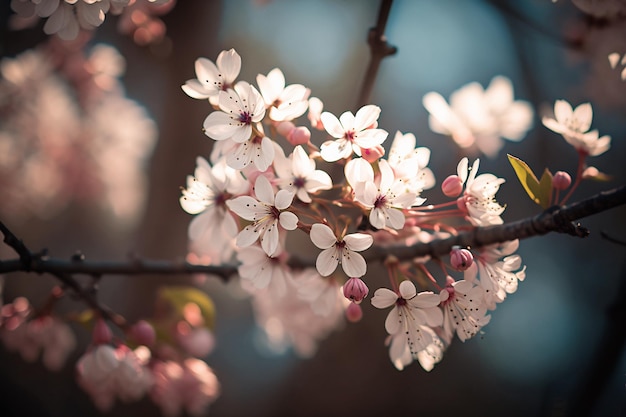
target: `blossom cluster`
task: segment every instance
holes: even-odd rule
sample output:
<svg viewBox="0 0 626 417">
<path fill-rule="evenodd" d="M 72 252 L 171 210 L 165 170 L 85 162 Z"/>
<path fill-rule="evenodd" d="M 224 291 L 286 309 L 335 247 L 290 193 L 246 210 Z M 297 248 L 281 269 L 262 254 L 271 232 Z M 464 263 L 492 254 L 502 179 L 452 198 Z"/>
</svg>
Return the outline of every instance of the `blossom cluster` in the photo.
<svg viewBox="0 0 626 417">
<path fill-rule="evenodd" d="M 365 281 L 369 265 L 363 253 L 374 245 L 389 246 L 425 242 L 460 231 L 463 227 L 501 224 L 504 208 L 494 197 L 504 180 L 488 173 L 478 174 L 479 159 L 470 166 L 467 157 L 459 162 L 456 175 L 449 176 L 441 186 L 450 202 L 426 206 L 422 193 L 436 185 L 434 176 L 428 165 L 431 150 L 417 146 L 415 135 L 397 131 L 387 153 L 384 144 L 390 134 L 377 125 L 381 109 L 373 104 L 362 106 L 355 114 L 348 110 L 338 116 L 323 109 L 323 103 L 302 84 L 288 84 L 279 68 L 257 76 L 257 86 L 238 79 L 242 59 L 233 49 L 221 52 L 215 62 L 200 57 L 195 64 L 196 78 L 188 80 L 181 88 L 189 97 L 207 101 L 213 110 L 203 121 L 204 134 L 215 141 L 209 160 L 199 156 L 194 174 L 188 177 L 179 202 L 184 210 L 196 216 L 189 225 L 190 251 L 207 263 L 222 264 L 238 261 L 242 287 L 252 294 L 259 324 L 264 327 L 271 345 L 292 345 L 302 355 L 309 356 L 320 339 L 339 325 L 343 315 L 353 322 L 362 318 L 361 303 L 370 292 Z M 377 289 L 371 303 L 378 308 L 394 307 L 385 324 L 389 337 L 391 361 L 400 369 L 416 358 L 428 370 L 439 360 L 455 334 L 463 341 L 477 334 L 490 319 L 487 313 L 514 291 L 524 275 L 516 241 L 490 247 L 453 249 L 448 265 L 437 259 L 445 284 L 441 286 L 425 265 L 430 259 L 387 262 L 392 289 Z M 298 235 L 312 242 L 301 251 L 317 250 L 315 268 L 298 269 L 293 267 Z M 418 293 L 414 283 L 419 273 L 430 277 L 429 287 Z M 333 164 L 341 164 L 344 176 L 333 180 L 327 169 Z M 310 127 L 323 136 L 319 147 L 313 142 Z M 452 226 L 443 219 L 458 217 L 465 226 Z M 309 126 L 297 124 L 305 112 Z M 454 280 L 452 272 L 463 272 L 462 279 Z M 521 136 L 526 128 L 519 127 L 513 136 Z"/>
</svg>

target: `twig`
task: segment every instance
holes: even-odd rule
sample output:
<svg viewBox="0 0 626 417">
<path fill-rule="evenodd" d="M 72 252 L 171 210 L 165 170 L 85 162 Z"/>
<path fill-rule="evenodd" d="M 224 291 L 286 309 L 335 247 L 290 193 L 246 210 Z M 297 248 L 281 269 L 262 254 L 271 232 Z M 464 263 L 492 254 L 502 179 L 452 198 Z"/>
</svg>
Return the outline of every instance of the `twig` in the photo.
<svg viewBox="0 0 626 417">
<path fill-rule="evenodd" d="M 370 47 L 371 55 L 370 60 L 357 103 L 357 109 L 370 103 L 372 91 L 374 86 L 380 64 L 385 57 L 393 55 L 397 52 L 397 48 L 391 45 L 387 42 L 384 34 L 386 25 L 392 4 L 392 0 L 382 0 L 378 16 L 377 25 L 369 31 L 367 40 Z"/>
<path fill-rule="evenodd" d="M 564 233 L 583 238 L 588 235 L 588 229 L 570 222 L 626 204 L 626 185 L 612 190 L 603 192 L 585 200 L 562 207 L 555 207 L 532 217 L 500 225 L 476 228 L 445 239 L 437 239 L 427 243 L 421 243 L 409 246 L 375 247 L 364 253 L 368 263 L 383 260 L 391 253 L 401 260 L 407 260 L 426 255 L 438 258 L 449 253 L 451 248 L 456 245 L 476 248 L 487 245 L 518 239 L 522 239 L 554 232 Z M 151 275 L 186 274 L 196 273 L 216 275 L 226 282 L 237 270 L 237 265 L 196 265 L 183 262 L 132 259 L 125 261 L 97 261 L 56 259 L 30 254 L 30 261 L 26 264 L 23 258 L 0 261 L 0 273 L 23 271 L 58 274 L 83 274 L 95 276 L 106 275 Z M 290 266 L 298 268 L 315 265 L 313 258 L 308 260 L 292 257 L 289 261 Z M 8 233 L 15 241 L 19 241 L 0 221 L 0 228 L 5 234 L 5 241 Z"/>
</svg>

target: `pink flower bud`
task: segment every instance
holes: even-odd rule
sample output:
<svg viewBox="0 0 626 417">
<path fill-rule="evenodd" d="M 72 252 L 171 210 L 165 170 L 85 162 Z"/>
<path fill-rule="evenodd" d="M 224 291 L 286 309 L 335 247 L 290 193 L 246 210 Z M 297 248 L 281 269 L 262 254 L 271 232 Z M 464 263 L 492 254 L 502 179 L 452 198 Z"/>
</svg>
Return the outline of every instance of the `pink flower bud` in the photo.
<svg viewBox="0 0 626 417">
<path fill-rule="evenodd" d="M 376 161 L 382 157 L 385 153 L 385 149 L 380 145 L 376 145 L 375 147 L 369 148 L 361 148 L 362 157 L 367 161 L 371 163 L 375 162 Z"/>
<path fill-rule="evenodd" d="M 359 278 L 351 278 L 343 285 L 343 293 L 346 298 L 358 304 L 367 296 L 369 291 L 367 285 Z"/>
<path fill-rule="evenodd" d="M 558 171 L 554 174 L 553 178 L 553 182 L 552 183 L 554 188 L 558 190 L 563 190 L 567 188 L 571 185 L 571 176 L 566 172 L 562 171 Z"/>
<path fill-rule="evenodd" d="M 294 146 L 307 144 L 310 140 L 311 134 L 310 130 L 307 127 L 301 126 L 292 130 L 287 137 L 287 140 Z"/>
<path fill-rule="evenodd" d="M 473 256 L 471 252 L 467 249 L 462 249 L 458 247 L 454 247 L 450 253 L 450 258 L 451 264 L 453 268 L 459 271 L 464 271 L 472 265 L 473 261 Z"/>
<path fill-rule="evenodd" d="M 350 303 L 350 304 L 346 310 L 346 316 L 347 320 L 354 323 L 360 321 L 363 315 L 361 307 L 357 304 L 353 302 L 354 303 Z"/>
<path fill-rule="evenodd" d="M 279 134 L 286 138 L 288 138 L 291 133 L 295 128 L 295 124 L 289 121 L 284 121 L 279 123 L 278 123 L 276 127 Z"/>
<path fill-rule="evenodd" d="M 463 189 L 463 182 L 459 176 L 455 175 L 450 175 L 443 182 L 441 187 L 444 194 L 448 197 L 456 197 L 460 195 Z"/>
<path fill-rule="evenodd" d="M 92 344 L 97 345 L 107 344 L 111 342 L 112 337 L 112 333 L 110 328 L 102 318 L 96 320 L 93 330 L 92 337 Z"/>
<path fill-rule="evenodd" d="M 130 328 L 129 336 L 138 344 L 150 347 L 155 343 L 156 339 L 156 335 L 154 327 L 148 322 L 144 320 L 140 320 Z"/>
</svg>

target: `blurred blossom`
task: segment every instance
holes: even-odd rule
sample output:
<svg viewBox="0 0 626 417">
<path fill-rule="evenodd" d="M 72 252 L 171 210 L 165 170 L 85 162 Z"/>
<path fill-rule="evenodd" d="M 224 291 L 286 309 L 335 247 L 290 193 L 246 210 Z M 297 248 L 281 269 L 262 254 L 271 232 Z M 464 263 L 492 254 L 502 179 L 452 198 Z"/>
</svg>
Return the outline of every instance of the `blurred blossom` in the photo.
<svg viewBox="0 0 626 417">
<path fill-rule="evenodd" d="M 95 46 L 87 58 L 80 51 L 64 50 L 57 44 L 49 44 L 47 48 L 29 50 L 12 59 L 4 58 L 0 64 L 0 191 L 11 203 L 0 207 L 0 214 L 26 219 L 30 216 L 45 217 L 53 216 L 73 201 L 95 200 L 111 210 L 120 219 L 131 221 L 138 215 L 144 202 L 145 176 L 142 165 L 151 151 L 157 136 L 155 124 L 138 104 L 126 98 L 117 77 L 123 73 L 124 65 L 123 59 L 113 48 L 103 45 Z M 62 60 L 57 59 L 62 50 L 65 55 Z M 54 62 L 63 62 L 64 66 L 56 67 Z"/>
<path fill-rule="evenodd" d="M 585 13 L 598 18 L 612 19 L 626 16 L 626 2 L 623 0 L 572 0 L 573 4 Z"/>
<path fill-rule="evenodd" d="M 327 279 L 323 282 L 315 270 L 308 269 L 294 274 L 293 280 L 287 281 L 286 294 L 275 291 L 272 285 L 262 290 L 257 290 L 253 295 L 253 306 L 257 323 L 264 331 L 269 347 L 277 351 L 282 351 L 285 347 L 292 346 L 295 352 L 302 357 L 310 357 L 316 352 L 318 343 L 324 339 L 334 330 L 343 324 L 344 311 L 349 303 L 344 297 L 339 286 L 332 280 Z M 314 286 L 318 289 L 315 293 L 305 291 L 307 300 L 303 299 L 300 285 L 305 285 L 310 288 L 313 280 L 317 281 Z"/>
<path fill-rule="evenodd" d="M 486 90 L 476 82 L 469 83 L 453 93 L 448 104 L 442 96 L 435 92 L 426 93 L 422 102 L 430 114 L 429 119 L 429 126 L 434 132 L 450 136 L 460 147 L 472 154 L 482 153 L 491 158 L 495 158 L 504 144 L 502 138 L 517 142 L 524 138 L 528 130 L 532 127 L 533 115 L 533 110 L 529 102 L 514 99 L 512 82 L 507 78 L 502 76 L 495 76 Z"/>
<path fill-rule="evenodd" d="M 105 20 L 107 13 L 121 16 L 119 20 L 119 32 L 129 34 L 137 44 L 142 45 L 159 42 L 164 38 L 166 29 L 164 22 L 156 17 L 170 11 L 175 4 L 175 0 L 11 0 L 11 8 L 17 14 L 11 17 L 11 28 L 17 30 L 34 26 L 40 17 L 46 19 L 43 29 L 45 33 L 51 35 L 55 34 L 63 40 L 75 40 L 82 31 L 92 31 L 101 25 Z"/>
<path fill-rule="evenodd" d="M 154 384 L 151 394 L 153 400 L 160 408 L 162 413 L 167 417 L 173 417 L 180 416 L 185 412 L 192 417 L 206 415 L 209 406 L 220 396 L 220 384 L 212 370 L 203 361 L 193 358 L 188 358 L 181 363 L 170 361 L 159 361 L 154 364 L 153 371 Z"/>
</svg>

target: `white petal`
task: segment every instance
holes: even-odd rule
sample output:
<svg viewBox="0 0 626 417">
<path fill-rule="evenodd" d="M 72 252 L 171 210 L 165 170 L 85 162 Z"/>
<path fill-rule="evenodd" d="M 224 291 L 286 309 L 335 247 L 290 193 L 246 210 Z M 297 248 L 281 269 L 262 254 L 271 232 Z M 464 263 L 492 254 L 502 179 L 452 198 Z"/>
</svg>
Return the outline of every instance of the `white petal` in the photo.
<svg viewBox="0 0 626 417">
<path fill-rule="evenodd" d="M 272 206 L 274 205 L 274 192 L 271 184 L 267 177 L 263 175 L 259 175 L 255 182 L 254 190 L 255 194 L 260 201 L 269 205 Z"/>
<path fill-rule="evenodd" d="M 222 73 L 222 75 L 227 83 L 232 83 L 239 74 L 241 67 L 241 58 L 239 54 L 232 48 L 227 51 L 222 51 L 218 56 L 216 61 L 217 65 Z"/>
<path fill-rule="evenodd" d="M 291 205 L 293 201 L 294 195 L 292 192 L 285 190 L 280 190 L 276 195 L 275 203 L 275 207 L 279 210 L 284 210 L 291 206 Z"/>
<path fill-rule="evenodd" d="M 258 240 L 259 236 L 259 232 L 251 225 L 249 225 L 242 230 L 237 236 L 236 243 L 238 247 L 246 247 L 251 245 Z"/>
<path fill-rule="evenodd" d="M 181 86 L 182 90 L 190 97 L 196 99 L 206 99 L 210 97 L 207 91 L 201 83 L 196 79 L 191 79 L 186 81 L 184 85 Z"/>
<path fill-rule="evenodd" d="M 353 251 L 362 251 L 367 249 L 371 246 L 373 242 L 373 238 L 371 235 L 363 233 L 355 233 L 353 234 L 346 235 L 343 239 L 346 244 L 347 248 Z"/>
<path fill-rule="evenodd" d="M 279 246 L 278 220 L 273 220 L 268 224 L 267 228 L 260 239 L 262 248 L 268 256 L 273 256 L 278 251 Z"/>
<path fill-rule="evenodd" d="M 381 111 L 380 107 L 373 105 L 365 105 L 358 110 L 355 117 L 354 126 L 355 131 L 361 131 L 369 127 L 375 123 L 378 119 Z"/>
<path fill-rule="evenodd" d="M 318 223 L 314 223 L 311 228 L 310 235 L 311 240 L 318 248 L 323 249 L 327 249 L 333 247 L 337 243 L 337 239 L 330 227 L 324 224 Z"/>
<path fill-rule="evenodd" d="M 322 251 L 318 256 L 316 262 L 316 267 L 321 276 L 328 276 L 334 272 L 339 262 L 337 250 L 333 247 L 331 247 Z"/>
<path fill-rule="evenodd" d="M 386 318 L 385 323 L 385 328 L 388 333 L 392 335 L 397 333 L 401 328 L 401 319 L 399 315 L 398 307 L 396 306 L 391 310 Z"/>
<path fill-rule="evenodd" d="M 563 100 L 557 100 L 554 107 L 555 117 L 560 124 L 564 124 L 573 114 L 573 110 L 571 106 L 567 101 Z"/>
<path fill-rule="evenodd" d="M 375 291 L 374 295 L 371 300 L 371 304 L 375 307 L 381 309 L 387 308 L 393 305 L 397 301 L 398 297 L 396 293 L 386 288 L 380 288 Z"/>
<path fill-rule="evenodd" d="M 399 230 L 403 228 L 405 221 L 405 217 L 401 210 L 393 208 L 390 208 L 385 211 L 386 217 L 386 225 L 394 229 Z"/>
<path fill-rule="evenodd" d="M 336 139 L 338 140 L 324 142 L 321 146 L 320 150 L 320 154 L 323 159 L 328 162 L 335 162 L 340 159 L 344 159 L 350 157 L 352 153 L 352 147 L 350 142 L 344 139 Z"/>
<path fill-rule="evenodd" d="M 409 280 L 405 280 L 400 283 L 399 288 L 400 296 L 406 300 L 408 300 L 416 296 L 416 294 L 417 294 L 415 285 L 410 281 Z"/>
<path fill-rule="evenodd" d="M 214 111 L 206 117 L 203 124 L 204 132 L 206 135 L 215 140 L 223 140 L 231 138 L 237 129 L 237 126 L 233 125 L 233 119 L 225 113 L 220 111 Z"/>
<path fill-rule="evenodd" d="M 369 220 L 370 224 L 374 227 L 378 229 L 382 229 L 385 228 L 386 222 L 385 220 L 386 216 L 386 210 L 384 210 L 380 208 L 374 208 L 370 210 Z"/>
<path fill-rule="evenodd" d="M 463 184 L 466 180 L 468 175 L 468 157 L 463 157 L 457 166 L 457 174 L 460 178 Z"/>
<path fill-rule="evenodd" d="M 345 131 L 339 120 L 336 116 L 329 112 L 323 112 L 320 117 L 325 129 L 332 137 L 339 138 L 344 138 Z"/>
<path fill-rule="evenodd" d="M 344 271 L 348 277 L 360 277 L 364 276 L 367 270 L 367 265 L 365 259 L 359 254 L 351 250 L 344 248 L 341 255 L 342 257 L 341 263 Z"/>
<path fill-rule="evenodd" d="M 298 217 L 293 213 L 286 211 L 285 211 L 280 214 L 279 219 L 280 224 L 284 229 L 289 230 L 295 230 L 297 227 L 298 221 Z"/>
<path fill-rule="evenodd" d="M 593 116 L 592 107 L 590 103 L 583 103 L 576 107 L 573 115 L 575 119 L 579 122 L 579 130 L 582 132 L 587 132 L 591 125 Z"/>
<path fill-rule="evenodd" d="M 242 218 L 247 220 L 254 221 L 258 220 L 267 213 L 267 207 L 260 203 L 255 199 L 249 196 L 240 196 L 225 202 L 228 208 Z"/>
</svg>

